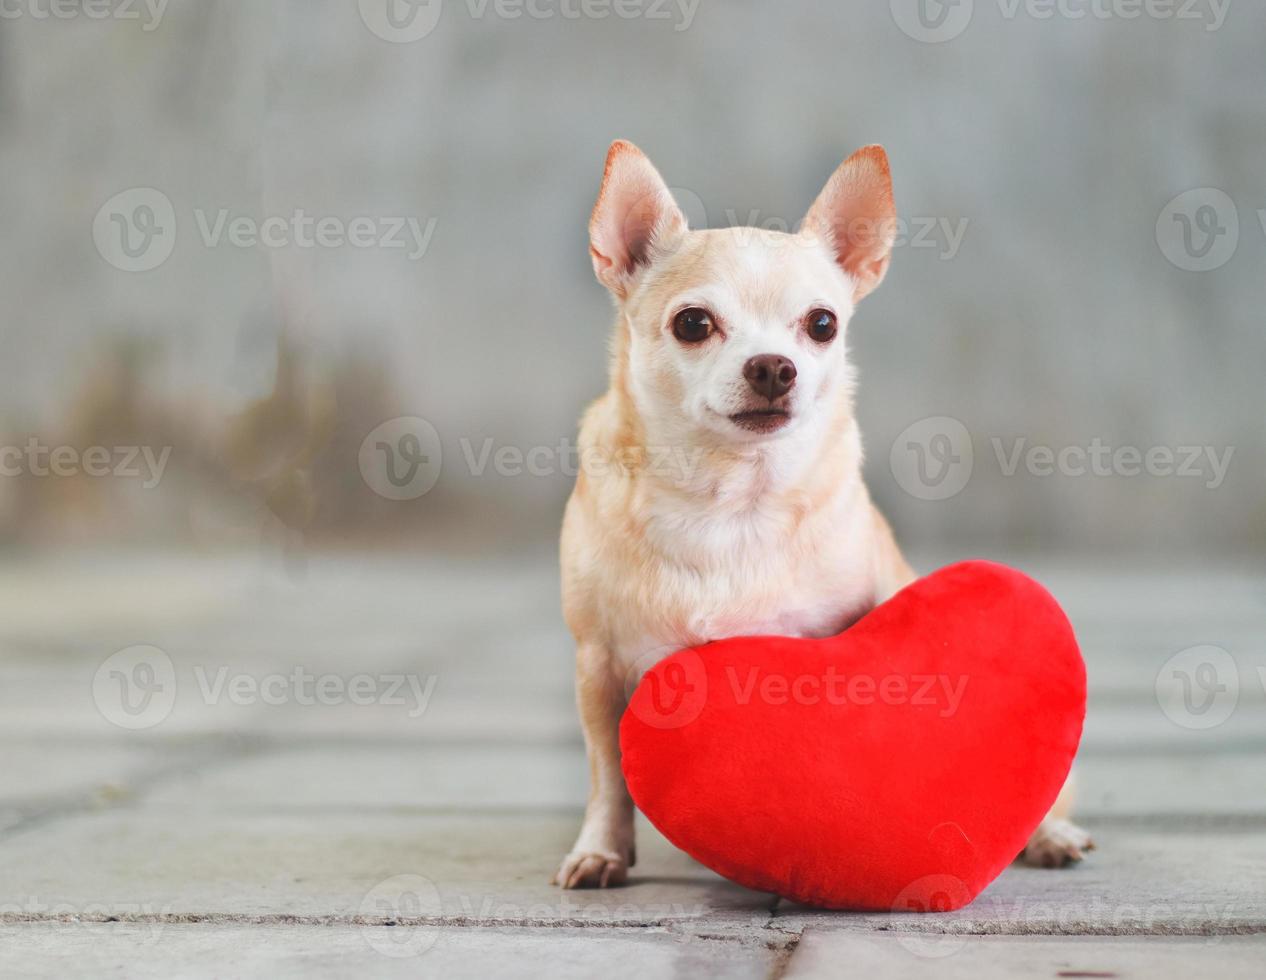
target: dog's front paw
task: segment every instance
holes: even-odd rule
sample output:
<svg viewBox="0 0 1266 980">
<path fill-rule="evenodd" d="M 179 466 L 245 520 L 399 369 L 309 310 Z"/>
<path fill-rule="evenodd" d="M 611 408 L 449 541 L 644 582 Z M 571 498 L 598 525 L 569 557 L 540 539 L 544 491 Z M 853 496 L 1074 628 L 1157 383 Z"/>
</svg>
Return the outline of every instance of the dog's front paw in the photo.
<svg viewBox="0 0 1266 980">
<path fill-rule="evenodd" d="M 1095 848 L 1095 844 L 1087 832 L 1069 821 L 1061 819 L 1047 819 L 1041 823 L 1030 839 L 1021 855 L 1021 860 L 1030 867 L 1057 868 L 1081 861 L 1085 852 Z"/>
<path fill-rule="evenodd" d="M 586 888 L 603 888 L 622 885 L 627 881 L 630 859 L 614 852 L 597 852 L 576 850 L 566 855 L 551 882 L 565 889 Z"/>
</svg>

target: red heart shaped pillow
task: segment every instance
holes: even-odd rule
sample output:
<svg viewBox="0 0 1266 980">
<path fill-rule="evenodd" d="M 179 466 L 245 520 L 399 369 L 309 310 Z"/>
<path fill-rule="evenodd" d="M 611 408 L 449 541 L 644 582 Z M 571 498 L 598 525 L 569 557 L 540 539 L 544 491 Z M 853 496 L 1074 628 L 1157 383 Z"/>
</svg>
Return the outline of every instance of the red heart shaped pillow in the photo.
<svg viewBox="0 0 1266 980">
<path fill-rule="evenodd" d="M 751 888 L 829 909 L 945 911 L 968 904 L 1015 858 L 1055 799 L 1071 768 L 1085 713 L 1085 670 L 1070 624 L 1051 594 L 1020 572 L 986 561 L 951 565 L 912 584 L 838 636 L 821 640 L 763 637 L 734 638 L 679 652 L 657 664 L 640 682 L 621 723 L 622 766 L 634 801 L 672 843 L 722 875 Z"/>
</svg>

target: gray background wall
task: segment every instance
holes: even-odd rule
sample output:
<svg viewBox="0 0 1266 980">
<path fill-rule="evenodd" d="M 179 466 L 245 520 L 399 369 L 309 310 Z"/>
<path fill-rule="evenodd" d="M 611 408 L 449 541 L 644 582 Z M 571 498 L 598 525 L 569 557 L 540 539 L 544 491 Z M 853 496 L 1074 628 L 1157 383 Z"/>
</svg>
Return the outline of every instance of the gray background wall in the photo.
<svg viewBox="0 0 1266 980">
<path fill-rule="evenodd" d="M 76 411 L 92 415 L 92 381 L 124 340 L 148 351 L 126 384 L 145 386 L 139 413 L 187 421 L 171 438 L 175 473 L 125 521 L 97 508 L 80 523 L 98 535 L 140 524 L 161 538 L 256 525 L 235 511 L 235 483 L 201 476 L 184 441 L 218 445 L 241 411 L 270 392 L 282 332 L 318 378 L 361 362 L 372 366 L 374 401 L 343 386 L 337 428 L 320 465 L 316 522 L 349 529 L 369 519 L 442 526 L 459 540 L 497 528 L 515 540 L 552 538 L 569 478 L 470 473 L 460 440 L 528 448 L 570 438 L 581 407 L 603 389 L 610 305 L 590 273 L 585 228 L 608 142 L 634 139 L 710 223 L 795 223 L 838 161 L 862 143 L 883 142 L 893 162 L 899 210 L 916 224 L 939 223 L 931 245 L 900 247 L 886 285 L 863 305 L 851 328 L 871 486 L 906 541 L 926 547 L 1159 551 L 1194 558 L 1261 552 L 1266 535 L 1263 495 L 1266 209 L 1266 7 L 1231 0 L 1220 28 L 1208 0 L 1179 17 L 1123 17 L 1133 6 L 1068 2 L 1088 16 L 1042 18 L 1005 0 L 977 0 L 962 34 L 937 44 L 908 37 L 891 3 L 700 1 L 689 23 L 671 3 L 668 17 L 563 18 L 559 0 L 540 0 L 552 16 L 507 18 L 473 0 L 444 3 L 434 31 L 411 43 L 388 43 L 368 29 L 355 1 L 171 2 L 152 31 L 141 20 L 39 19 L 25 0 L 0 25 L 0 289 L 0 430 L 12 442 L 36 433 L 55 443 Z M 435 230 L 421 260 L 391 249 L 206 246 L 195 212 L 269 217 L 299 209 L 313 216 L 415 216 Z M 1021 436 L 1027 445 L 1234 448 L 1225 478 L 1169 476 L 1005 474 L 992 441 L 1010 451 Z M 444 469 L 432 494 L 385 510 L 358 478 L 355 449 L 366 430 L 394 413 L 431 420 L 444 446 Z M 175 209 L 175 251 L 158 269 L 131 274 L 111 266 L 94 247 L 93 218 L 112 195 L 134 186 L 160 189 Z M 904 429 L 930 416 L 958 419 L 970 434 L 975 464 L 963 490 L 941 501 L 903 486 L 889 455 Z M 1163 211 L 1178 194 L 1215 187 L 1227 197 L 1187 196 L 1176 207 L 1239 226 L 1238 245 L 1220 267 L 1199 273 L 1175 251 L 1181 224 Z M 65 522 L 28 520 L 50 497 L 42 483 L 33 494 L 0 487 L 0 520 L 15 538 Z M 955 253 L 943 229 L 966 229 Z M 221 517 L 201 521 L 190 501 Z"/>
</svg>

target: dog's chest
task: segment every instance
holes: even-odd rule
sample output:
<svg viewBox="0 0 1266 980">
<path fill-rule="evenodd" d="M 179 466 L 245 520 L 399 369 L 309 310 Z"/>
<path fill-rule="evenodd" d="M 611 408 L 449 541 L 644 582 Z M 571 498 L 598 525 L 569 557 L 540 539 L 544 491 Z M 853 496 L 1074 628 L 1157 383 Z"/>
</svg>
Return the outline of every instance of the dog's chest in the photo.
<svg viewBox="0 0 1266 980">
<path fill-rule="evenodd" d="M 847 627 L 874 604 L 874 585 L 869 542 L 861 539 L 864 528 L 849 519 L 823 523 L 816 534 L 792 534 L 776 527 L 730 525 L 679 527 L 675 539 L 664 544 L 667 559 L 641 571 L 637 600 L 628 604 L 616 624 L 615 651 L 625 670 L 644 671 L 656 661 L 680 648 L 740 635 L 830 636 Z"/>
</svg>

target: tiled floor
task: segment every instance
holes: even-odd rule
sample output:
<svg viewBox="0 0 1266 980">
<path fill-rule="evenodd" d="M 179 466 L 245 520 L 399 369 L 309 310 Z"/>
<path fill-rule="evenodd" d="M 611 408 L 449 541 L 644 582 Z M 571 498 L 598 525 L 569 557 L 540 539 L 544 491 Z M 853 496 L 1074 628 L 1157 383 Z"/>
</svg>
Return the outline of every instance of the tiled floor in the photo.
<svg viewBox="0 0 1266 980">
<path fill-rule="evenodd" d="M 548 558 L 497 564 L 440 560 L 314 560 L 300 582 L 248 560 L 79 555 L 0 565 L 0 975 L 255 976 L 846 976 L 1255 976 L 1266 966 L 1266 578 L 1243 573 L 1056 565 L 1029 568 L 1064 602 L 1083 642 L 1093 690 L 1080 770 L 1082 818 L 1100 845 L 1083 866 L 1057 873 L 1013 866 L 968 909 L 942 916 L 836 914 L 806 909 L 732 885 L 683 856 L 643 823 L 633 883 L 612 892 L 559 892 L 547 880 L 577 827 L 587 774 L 571 696 L 571 650 L 557 612 L 556 576 Z"/>
</svg>

